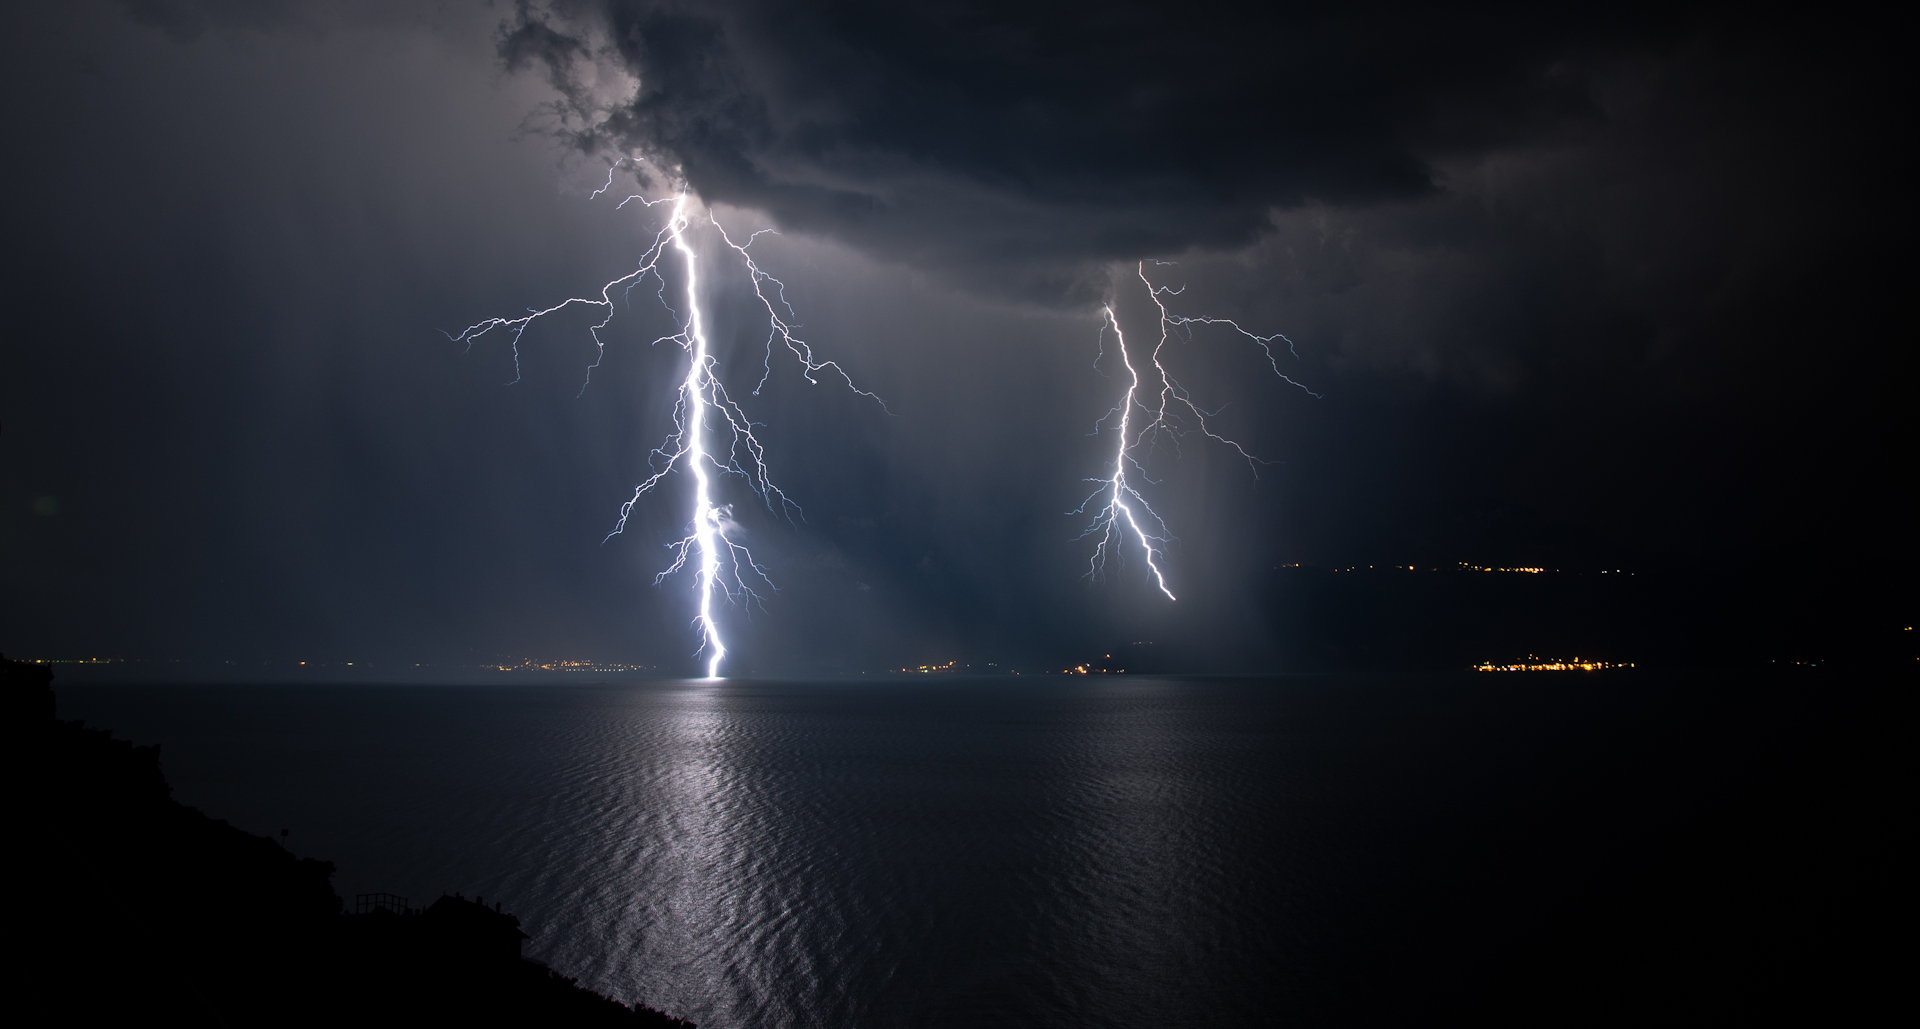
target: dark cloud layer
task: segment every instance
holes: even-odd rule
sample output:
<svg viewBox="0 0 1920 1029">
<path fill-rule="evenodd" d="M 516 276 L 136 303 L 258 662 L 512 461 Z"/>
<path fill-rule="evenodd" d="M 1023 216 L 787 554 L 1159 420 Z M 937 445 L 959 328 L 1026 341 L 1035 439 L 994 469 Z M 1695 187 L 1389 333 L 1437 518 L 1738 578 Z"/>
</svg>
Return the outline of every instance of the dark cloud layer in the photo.
<svg viewBox="0 0 1920 1029">
<path fill-rule="evenodd" d="M 573 3 L 520 12 L 500 45 L 510 67 L 542 66 L 574 103 L 573 137 L 580 146 L 653 153 L 708 199 L 766 210 L 789 228 L 824 233 L 908 262 L 949 264 L 987 280 L 1065 264 L 1250 244 L 1267 229 L 1270 211 L 1315 203 L 1350 206 L 1427 196 L 1439 190 L 1436 161 L 1534 141 L 1602 115 L 1592 93 L 1597 75 L 1623 55 L 1664 49 L 1708 19 L 1669 5 L 1192 4 L 1100 3 L 1029 4 Z M 605 107 L 575 72 L 610 53 L 639 79 L 636 95 Z"/>
</svg>

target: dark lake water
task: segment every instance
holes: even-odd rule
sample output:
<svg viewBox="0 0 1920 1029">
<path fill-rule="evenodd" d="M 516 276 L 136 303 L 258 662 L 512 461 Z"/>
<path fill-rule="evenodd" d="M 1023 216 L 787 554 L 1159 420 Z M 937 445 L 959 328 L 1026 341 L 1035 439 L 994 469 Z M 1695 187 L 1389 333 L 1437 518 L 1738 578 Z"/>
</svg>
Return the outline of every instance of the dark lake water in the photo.
<svg viewBox="0 0 1920 1029">
<path fill-rule="evenodd" d="M 1808 700 L 1798 692 L 1709 678 L 1591 675 L 1160 679 L 1144 677 L 675 682 L 497 686 L 60 686 L 60 712 L 142 743 L 159 743 L 178 799 L 257 833 L 289 832 L 294 851 L 335 861 L 342 896 L 385 890 L 428 902 L 445 890 L 502 902 L 532 935 L 527 952 L 602 992 L 718 1027 L 1291 1025 L 1381 997 L 1464 989 L 1568 907 L 1603 894 L 1691 818 L 1737 792 L 1798 730 Z"/>
</svg>

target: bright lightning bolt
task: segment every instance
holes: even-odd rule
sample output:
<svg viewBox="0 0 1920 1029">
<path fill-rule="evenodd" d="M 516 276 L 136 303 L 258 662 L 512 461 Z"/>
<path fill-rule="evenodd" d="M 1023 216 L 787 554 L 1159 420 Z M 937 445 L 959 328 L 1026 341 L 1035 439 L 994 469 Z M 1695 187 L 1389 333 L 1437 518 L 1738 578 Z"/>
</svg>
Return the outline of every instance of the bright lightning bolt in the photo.
<svg viewBox="0 0 1920 1029">
<path fill-rule="evenodd" d="M 1134 510 L 1136 504 L 1161 534 L 1167 533 L 1165 524 L 1129 480 L 1128 465 L 1140 466 L 1130 452 L 1135 444 L 1129 435 L 1133 409 L 1141 406 L 1136 397 L 1141 384 L 1139 375 L 1127 351 L 1125 337 L 1110 304 L 1103 308 L 1106 320 L 1101 332 L 1103 348 L 1106 327 L 1110 326 L 1117 340 L 1120 356 L 1130 378 L 1122 401 L 1100 421 L 1119 413 L 1118 442 L 1111 479 L 1101 480 L 1102 484 L 1073 514 L 1083 514 L 1093 501 L 1105 493 L 1107 500 L 1081 538 L 1099 533 L 1088 576 L 1096 578 L 1103 568 L 1108 551 L 1124 542 L 1120 523 L 1122 519 L 1138 538 L 1159 590 L 1171 600 L 1177 599 L 1167 586 L 1156 559 L 1159 554 L 1155 544 L 1164 544 L 1169 537 L 1144 531 Z"/>
<path fill-rule="evenodd" d="M 659 301 L 678 321 L 679 315 L 666 300 L 667 280 L 660 267 L 670 250 L 679 256 L 684 269 L 686 316 L 678 332 L 653 341 L 677 343 L 688 355 L 687 372 L 678 387 L 673 416 L 674 430 L 649 455 L 651 475 L 637 486 L 607 538 L 622 533 L 637 502 L 677 468 L 691 472 L 695 485 L 689 534 L 670 546 L 675 558 L 654 580 L 656 585 L 692 563 L 698 601 L 693 625 L 702 641 L 695 653 L 707 655 L 707 678 L 716 678 L 727 652 L 715 615 L 715 601 L 760 602 L 748 581 L 754 577 L 774 589 L 764 569 L 735 537 L 730 505 L 715 503 L 716 474 L 742 477 L 769 510 L 782 515 L 801 511 L 769 478 L 763 445 L 745 412 L 732 398 L 717 375 L 717 363 L 706 332 L 697 250 L 689 238 L 694 198 L 683 189 L 676 197 L 653 200 L 629 195 L 616 209 L 636 200 L 646 207 L 672 203 L 670 215 L 634 271 L 605 283 L 594 297 L 574 297 L 517 318 L 488 318 L 448 338 L 467 344 L 498 328 L 509 333 L 516 371 L 514 383 L 520 382 L 519 342 L 527 327 L 538 319 L 576 305 L 604 308 L 606 316 L 589 329 L 597 350 L 582 392 L 606 352 L 601 332 L 615 317 L 614 290 L 628 294 L 650 276 L 659 281 Z M 759 232 L 737 245 L 709 211 L 706 218 L 723 241 L 742 259 L 756 296 L 765 308 L 771 325 L 763 376 L 754 392 L 757 396 L 770 374 L 774 340 L 782 341 L 801 365 L 803 378 L 816 385 L 815 373 L 832 372 L 856 393 L 885 406 L 876 395 L 859 389 L 838 362 L 817 360 L 810 344 L 795 335 L 794 314 L 785 299 L 785 284 L 759 268 L 747 250 Z M 612 187 L 612 168 L 606 185 L 591 195 L 596 198 Z M 763 287 L 774 284 L 779 308 Z"/>
<path fill-rule="evenodd" d="M 697 544 L 696 592 L 700 600 L 697 622 L 703 636 L 703 647 L 708 653 L 708 678 L 716 677 L 726 649 L 712 614 L 713 594 L 721 585 L 719 545 L 725 542 L 733 559 L 734 578 L 739 581 L 739 559 L 745 550 L 726 537 L 720 523 L 721 512 L 712 503 L 705 435 L 706 414 L 710 399 L 715 407 L 725 399 L 718 381 L 713 375 L 713 363 L 703 325 L 698 287 L 697 256 L 686 240 L 686 196 L 683 192 L 675 205 L 669 224 L 674 248 L 683 256 L 686 269 L 686 297 L 690 314 L 682 339 L 690 355 L 688 373 L 680 392 L 684 418 L 680 422 L 679 440 L 683 449 L 669 460 L 669 467 L 683 455 L 696 481 L 693 533 L 678 544 L 675 564 L 656 578 L 656 582 L 685 564 L 689 546 Z M 765 579 L 764 574 L 746 553 L 747 562 Z M 622 512 L 621 528 L 630 506 Z"/>
<path fill-rule="evenodd" d="M 1099 341 L 1104 356 L 1106 332 L 1111 329 L 1128 378 L 1125 393 L 1117 405 L 1096 421 L 1094 431 L 1117 415 L 1117 441 L 1111 477 L 1087 480 L 1101 484 L 1072 514 L 1084 514 L 1097 499 L 1106 498 L 1080 538 L 1097 537 L 1086 578 L 1097 579 L 1104 571 L 1107 557 L 1123 545 L 1127 529 L 1137 538 L 1157 587 L 1169 600 L 1175 600 L 1160 563 L 1172 534 L 1134 483 L 1135 477 L 1148 484 L 1145 462 L 1164 438 L 1177 452 L 1179 437 L 1191 431 L 1234 449 L 1258 476 L 1258 465 L 1266 463 L 1233 440 L 1214 432 L 1208 421 L 1214 413 L 1201 408 L 1161 361 L 1164 350 L 1177 334 L 1190 339 L 1193 325 L 1225 325 L 1259 346 L 1276 376 L 1318 398 L 1318 394 L 1281 372 L 1271 345 L 1284 341 L 1295 356 L 1292 341 L 1279 333 L 1261 337 L 1232 320 L 1205 316 L 1183 316 L 1170 313 L 1165 299 L 1184 290 L 1155 285 L 1146 274 L 1143 260 L 1136 271 L 1159 312 L 1160 338 L 1150 353 L 1150 364 L 1160 384 L 1157 406 L 1150 406 L 1141 399 L 1142 382 L 1112 304 L 1104 305 Z M 1136 430 L 1133 416 L 1137 411 L 1145 421 Z"/>
</svg>

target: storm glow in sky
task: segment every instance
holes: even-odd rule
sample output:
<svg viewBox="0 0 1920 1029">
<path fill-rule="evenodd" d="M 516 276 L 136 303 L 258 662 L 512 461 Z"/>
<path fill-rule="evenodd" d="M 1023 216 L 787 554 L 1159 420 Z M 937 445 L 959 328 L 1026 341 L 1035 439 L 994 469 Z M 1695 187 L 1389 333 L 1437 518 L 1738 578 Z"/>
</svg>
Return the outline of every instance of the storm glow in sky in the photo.
<svg viewBox="0 0 1920 1029">
<path fill-rule="evenodd" d="M 842 672 L 940 661 L 1045 663 L 1146 640 L 1222 669 L 1287 667 L 1303 644 L 1277 576 L 1285 568 L 1376 564 L 1607 567 L 1788 554 L 1912 560 L 1896 299 L 1907 289 L 1906 203 L 1878 99 L 1893 90 L 1890 34 L 1854 17 L 1785 21 L 1730 7 L 1270 6 L 1055 4 L 1040 10 L 951 5 L 584 2 L 548 5 L 102 0 L 12 7 L 3 17 L 12 123 L 5 372 L 0 378 L 0 555 L 7 653 L 395 663 L 573 656 L 701 672 L 725 649 L 727 672 Z M 625 287 L 595 290 L 661 257 L 668 202 L 685 189 L 688 248 Z M 448 342 L 478 319 L 543 311 L 585 297 L 508 331 Z M 626 509 L 680 445 L 684 462 Z"/>
</svg>

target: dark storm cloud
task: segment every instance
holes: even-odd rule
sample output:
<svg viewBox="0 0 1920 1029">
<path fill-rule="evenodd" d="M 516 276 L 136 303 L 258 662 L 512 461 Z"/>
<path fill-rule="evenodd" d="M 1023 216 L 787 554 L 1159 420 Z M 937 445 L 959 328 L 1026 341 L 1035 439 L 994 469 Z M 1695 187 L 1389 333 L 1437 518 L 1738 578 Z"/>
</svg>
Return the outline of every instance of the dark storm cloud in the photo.
<svg viewBox="0 0 1920 1029">
<path fill-rule="evenodd" d="M 1568 122 L 1593 119 L 1590 64 L 1621 48 L 1657 44 L 1692 17 L 1649 14 L 1633 6 L 1362 4 L 1221 5 L 1118 3 L 1016 4 L 738 3 L 564 3 L 553 12 L 523 9 L 507 27 L 500 51 L 511 67 L 541 63 L 591 124 L 569 129 L 579 146 L 643 151 L 679 168 L 704 198 L 768 211 L 786 227 L 831 235 L 885 255 L 1004 279 L 1006 266 L 1066 264 L 1250 244 L 1268 228 L 1270 211 L 1312 202 L 1359 206 L 1435 193 L 1435 159 L 1535 139 Z M 632 98 L 597 112 L 571 72 L 592 52 L 615 55 L 640 81 Z"/>
<path fill-rule="evenodd" d="M 498 333 L 464 354 L 436 331 L 578 295 L 633 267 L 658 214 L 589 198 L 611 153 L 633 146 L 683 170 L 731 227 L 804 229 L 756 243 L 817 342 L 899 415 L 781 372 L 747 404 L 769 428 L 769 462 L 808 517 L 791 525 L 731 496 L 781 588 L 737 635 L 743 668 L 864 668 L 961 656 L 1066 655 L 1117 639 L 1169 639 L 1254 668 L 1289 660 L 1258 600 L 1275 563 L 1528 561 L 1527 538 L 1599 538 L 1652 561 L 1745 543 L 1845 541 L 1910 553 L 1905 350 L 1911 204 L 1890 101 L 1903 67 L 1890 26 L 1841 9 L 1780 19 L 1609 9 L 1284 8 L 1239 21 L 1179 6 L 966 7 L 395 3 L 99 0 L 0 8 L 1 77 L 17 108 L 5 224 L 9 323 L 0 398 L 1 648 L 16 651 L 430 660 L 502 654 L 688 662 L 686 580 L 648 586 L 686 518 L 680 494 L 639 506 L 625 536 L 601 543 L 669 420 L 678 352 L 648 345 L 670 321 L 637 293 L 584 396 L 590 320 L 551 319 L 522 341 L 522 382 Z M 1161 454 L 1151 495 L 1181 541 L 1169 562 L 1182 600 L 1167 606 L 1130 565 L 1092 586 L 1075 506 L 1112 452 L 1089 428 L 1116 400 L 1088 304 L 1111 288 L 1130 333 L 1154 325 L 1131 261 L 1173 258 L 1181 312 L 1221 314 L 1294 339 L 1315 401 L 1274 378 L 1255 351 L 1204 335 L 1168 350 L 1172 370 L 1266 466 L 1205 445 Z M 759 378 L 763 330 L 740 321 L 738 279 L 713 297 L 733 372 Z"/>
</svg>

